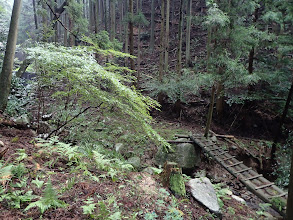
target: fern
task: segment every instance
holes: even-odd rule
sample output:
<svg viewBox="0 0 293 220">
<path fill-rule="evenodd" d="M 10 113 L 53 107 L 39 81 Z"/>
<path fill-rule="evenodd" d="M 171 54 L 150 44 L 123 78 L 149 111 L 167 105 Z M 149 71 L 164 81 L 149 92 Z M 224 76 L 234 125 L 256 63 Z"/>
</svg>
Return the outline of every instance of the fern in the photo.
<svg viewBox="0 0 293 220">
<path fill-rule="evenodd" d="M 25 209 L 25 211 L 26 211 L 34 207 L 38 207 L 40 211 L 42 214 L 47 210 L 51 208 L 63 208 L 67 206 L 67 205 L 64 201 L 58 200 L 58 197 L 52 186 L 52 184 L 50 180 L 49 181 L 44 191 L 44 195 L 42 198 L 35 202 L 29 204 Z"/>
</svg>

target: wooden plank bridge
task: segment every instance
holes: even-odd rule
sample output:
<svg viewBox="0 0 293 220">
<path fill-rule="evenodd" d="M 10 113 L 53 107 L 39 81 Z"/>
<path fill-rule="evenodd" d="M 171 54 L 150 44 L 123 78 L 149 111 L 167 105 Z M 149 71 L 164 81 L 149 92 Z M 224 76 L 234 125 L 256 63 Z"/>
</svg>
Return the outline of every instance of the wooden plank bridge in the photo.
<svg viewBox="0 0 293 220">
<path fill-rule="evenodd" d="M 178 137 L 188 137 L 195 145 L 200 147 L 206 154 L 213 158 L 244 185 L 253 193 L 256 195 L 266 203 L 272 204 L 272 208 L 276 211 L 283 216 L 285 216 L 286 210 L 287 197 L 287 193 L 278 187 L 272 182 L 263 177 L 263 175 L 259 174 L 250 167 L 247 167 L 243 162 L 236 159 L 235 156 L 232 156 L 217 143 L 210 140 L 202 136 L 194 136 L 196 135 L 188 136 L 182 136 L 178 135 Z"/>
</svg>

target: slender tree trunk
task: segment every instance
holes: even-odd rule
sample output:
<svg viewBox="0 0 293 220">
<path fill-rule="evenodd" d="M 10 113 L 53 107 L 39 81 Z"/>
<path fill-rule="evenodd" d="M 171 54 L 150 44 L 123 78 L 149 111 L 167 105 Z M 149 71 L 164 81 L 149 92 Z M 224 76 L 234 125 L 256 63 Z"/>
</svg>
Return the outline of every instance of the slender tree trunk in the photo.
<svg viewBox="0 0 293 220">
<path fill-rule="evenodd" d="M 288 192 L 287 207 L 286 218 L 284 219 L 288 220 L 292 220 L 293 218 L 293 207 L 292 209 L 293 205 L 293 152 L 292 150 L 291 161 L 291 168 L 290 173 L 289 188 Z"/>
<path fill-rule="evenodd" d="M 107 7 L 107 0 L 104 0 L 104 16 L 105 30 L 108 31 L 108 22 Z"/>
<path fill-rule="evenodd" d="M 282 133 L 282 128 L 290 106 L 291 98 L 292 100 L 293 90 L 293 81 L 292 79 L 291 87 L 289 91 L 285 106 L 279 123 L 278 130 L 276 132 L 273 143 L 271 153 L 271 161 L 273 161 L 275 160 L 275 156 L 277 145 L 277 144 L 279 141 L 280 137 Z"/>
<path fill-rule="evenodd" d="M 182 42 L 183 22 L 183 4 L 184 0 L 181 0 L 180 3 L 180 8 L 179 17 L 180 15 L 179 24 L 178 37 L 178 41 L 177 58 L 177 68 L 176 66 L 177 74 L 180 75 L 181 75 L 182 63 Z"/>
<path fill-rule="evenodd" d="M 152 0 L 151 5 L 151 29 L 150 44 L 150 48 L 152 52 L 154 50 L 155 36 L 155 24 L 154 20 L 155 14 L 155 5 L 154 7 L 155 0 Z"/>
<path fill-rule="evenodd" d="M 128 24 L 125 23 L 124 29 L 125 35 L 125 53 L 128 53 L 129 51 L 129 35 Z M 128 10 L 129 0 L 125 0 L 125 14 L 129 13 L 128 12 Z M 128 64 L 128 60 L 129 60 L 126 56 L 125 61 L 125 66 L 129 65 Z"/>
<path fill-rule="evenodd" d="M 141 75 L 140 72 L 141 55 L 141 40 L 140 42 L 141 34 L 141 24 L 139 24 L 138 31 L 138 47 L 137 64 L 137 87 L 139 87 Z M 142 0 L 137 0 L 137 14 L 139 14 L 142 10 Z"/>
<path fill-rule="evenodd" d="M 159 81 L 162 82 L 164 73 L 164 61 L 165 43 L 164 35 L 165 33 L 165 0 L 162 0 L 161 3 L 161 22 L 160 39 L 160 56 L 159 73 Z"/>
<path fill-rule="evenodd" d="M 133 55 L 134 55 L 134 42 L 133 33 L 134 35 L 133 30 L 133 0 L 129 0 L 129 11 L 130 15 L 129 26 L 129 46 L 130 54 Z M 132 58 L 130 58 L 130 65 L 132 70 L 135 70 L 135 66 L 134 59 Z"/>
<path fill-rule="evenodd" d="M 208 137 L 208 136 L 212 120 L 213 113 L 214 103 L 215 97 L 215 93 L 216 89 L 214 85 L 212 88 L 210 103 L 208 112 L 207 121 L 206 127 L 205 129 L 205 133 L 204 135 L 207 139 Z"/>
<path fill-rule="evenodd" d="M 75 42 L 74 36 L 71 34 L 69 36 L 69 46 L 74 46 Z M 74 26 L 73 21 L 70 17 L 70 15 L 68 21 L 69 26 L 69 30 L 71 30 L 72 31 Z"/>
<path fill-rule="evenodd" d="M 192 10 L 192 0 L 188 0 L 187 7 L 187 25 L 186 42 L 186 66 L 189 67 L 191 66 L 190 47 L 190 43 L 191 45 L 190 41 L 191 33 L 191 26 Z"/>
<path fill-rule="evenodd" d="M 211 52 L 212 47 L 211 49 L 212 45 L 211 46 L 212 38 L 212 28 L 210 27 L 208 27 L 208 31 L 207 44 L 207 71 L 209 74 L 210 70 L 210 66 Z"/>
<path fill-rule="evenodd" d="M 115 13 L 115 0 L 110 0 L 110 18 L 111 24 L 110 39 L 112 41 L 114 41 L 115 37 L 115 22 L 116 18 Z"/>
<path fill-rule="evenodd" d="M 119 1 L 119 9 L 120 13 L 119 20 L 119 31 L 120 37 L 119 35 L 120 39 L 120 42 L 123 42 L 123 20 L 124 16 L 123 5 L 123 1 Z"/>
<path fill-rule="evenodd" d="M 165 54 L 164 69 L 165 74 L 168 70 L 168 66 L 169 50 L 169 40 L 170 24 L 170 0 L 166 0 L 166 30 L 165 37 L 166 35 L 165 40 Z"/>
<path fill-rule="evenodd" d="M 217 94 L 216 108 L 216 112 L 219 117 L 222 118 L 224 110 L 224 94 L 223 96 L 224 90 L 224 86 L 222 82 L 219 82 L 217 88 L 217 92 L 216 96 Z M 222 74 L 221 72 L 220 74 Z"/>
<path fill-rule="evenodd" d="M 66 47 L 68 43 L 68 33 L 66 29 L 64 29 L 64 46 Z M 64 23 L 66 27 L 67 25 L 68 16 L 67 13 L 65 13 L 64 18 Z"/>
<path fill-rule="evenodd" d="M 14 0 L 14 3 L 11 18 L 10 26 L 8 35 L 6 48 L 3 62 L 2 71 L 0 75 L 0 112 L 2 112 L 6 109 L 8 98 L 8 97 L 10 93 L 12 74 L 13 65 L 17 40 L 18 24 L 21 8 L 22 0 Z"/>
<path fill-rule="evenodd" d="M 38 22 L 37 18 L 36 7 L 35 0 L 31 0 L 33 1 L 33 5 L 34 17 L 35 27 L 37 31 L 38 28 Z"/>
</svg>

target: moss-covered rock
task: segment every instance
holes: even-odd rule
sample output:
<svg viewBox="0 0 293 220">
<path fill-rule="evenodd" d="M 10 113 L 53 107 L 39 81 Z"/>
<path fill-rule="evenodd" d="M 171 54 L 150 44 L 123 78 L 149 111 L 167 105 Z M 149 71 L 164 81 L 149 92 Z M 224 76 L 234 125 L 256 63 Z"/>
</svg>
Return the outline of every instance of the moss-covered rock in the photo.
<svg viewBox="0 0 293 220">
<path fill-rule="evenodd" d="M 179 164 L 178 165 L 182 168 L 186 169 L 185 168 L 189 169 L 194 167 L 199 166 L 201 160 L 200 159 L 200 149 L 199 149 L 192 144 L 188 143 L 183 143 L 179 144 L 175 144 L 171 146 L 174 150 L 174 152 L 165 152 L 164 149 L 160 149 L 156 155 L 156 160 L 157 164 L 163 166 L 166 161 L 174 162 Z M 185 141 L 188 139 L 182 138 L 179 139 L 179 141 Z"/>
</svg>

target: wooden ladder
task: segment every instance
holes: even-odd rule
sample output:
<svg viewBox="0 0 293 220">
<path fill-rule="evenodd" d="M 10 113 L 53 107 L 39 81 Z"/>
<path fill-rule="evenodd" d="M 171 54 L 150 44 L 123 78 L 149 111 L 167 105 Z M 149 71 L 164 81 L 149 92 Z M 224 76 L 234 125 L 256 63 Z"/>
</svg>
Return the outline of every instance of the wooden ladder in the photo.
<svg viewBox="0 0 293 220">
<path fill-rule="evenodd" d="M 272 182 L 263 177 L 263 175 L 259 174 L 250 167 L 247 167 L 242 161 L 238 161 L 234 156 L 230 155 L 227 151 L 223 149 L 216 143 L 212 141 L 201 136 L 189 136 L 195 145 L 200 147 L 204 152 L 214 159 L 243 184 L 253 193 L 265 202 L 272 204 L 272 208 L 276 211 L 283 216 L 285 216 L 286 210 L 287 197 L 287 193 L 278 187 Z M 277 203 L 271 201 L 277 199 L 281 204 L 286 204 L 282 207 L 278 207 Z"/>
</svg>

